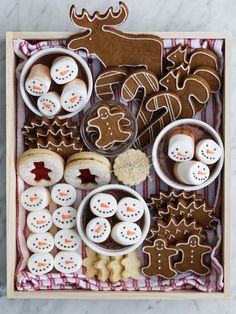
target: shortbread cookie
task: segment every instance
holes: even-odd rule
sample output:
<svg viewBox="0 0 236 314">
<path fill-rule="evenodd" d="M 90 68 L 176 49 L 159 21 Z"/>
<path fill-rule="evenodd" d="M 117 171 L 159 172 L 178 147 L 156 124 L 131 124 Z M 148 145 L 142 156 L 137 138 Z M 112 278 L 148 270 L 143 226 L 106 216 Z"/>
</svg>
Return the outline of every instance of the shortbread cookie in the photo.
<svg viewBox="0 0 236 314">
<path fill-rule="evenodd" d="M 110 257 L 109 256 L 101 255 L 103 254 L 98 254 L 98 259 L 94 264 L 94 268 L 95 268 L 97 272 L 97 276 L 99 281 L 103 282 L 109 279 L 109 273 L 110 275 L 108 268 L 107 270 L 107 265 L 110 261 Z"/>
<path fill-rule="evenodd" d="M 53 269 L 54 265 L 54 260 L 53 256 L 49 253 L 35 253 L 29 257 L 27 264 L 29 271 L 30 272 L 35 275 L 42 275 L 48 273 Z"/>
<path fill-rule="evenodd" d="M 42 233 L 46 232 L 51 228 L 52 224 L 52 218 L 50 213 L 48 210 L 42 209 L 44 210 L 33 211 L 35 212 L 30 212 L 27 217 L 27 225 L 30 231 L 34 233 Z"/>
<path fill-rule="evenodd" d="M 48 232 L 44 232 L 46 233 L 36 233 L 38 234 L 32 233 L 30 234 L 27 240 L 27 245 L 28 249 L 34 253 L 47 253 L 51 251 L 53 249 L 54 245 L 54 240 L 52 234 Z"/>
<path fill-rule="evenodd" d="M 221 158 L 222 154 L 222 150 L 220 146 L 214 141 L 210 139 L 203 139 L 197 143 L 195 150 L 195 153 L 196 159 L 203 163 L 207 165 L 210 165 L 215 163 Z"/>
<path fill-rule="evenodd" d="M 143 216 L 144 212 L 144 207 L 142 203 L 137 199 L 132 197 L 123 197 L 118 203 L 118 207 L 116 213 L 117 218 L 122 221 L 135 222 L 137 221 Z"/>
<path fill-rule="evenodd" d="M 56 270 L 62 273 L 67 274 L 73 273 L 79 270 L 82 264 L 82 260 L 81 255 L 76 252 L 69 252 L 63 251 L 57 253 L 54 259 L 54 266 Z"/>
<path fill-rule="evenodd" d="M 132 245 L 136 243 L 141 239 L 142 233 L 141 229 L 140 228 L 136 223 L 128 222 L 118 222 L 112 229 L 111 236 L 114 241 L 121 245 L 125 246 Z"/>
<path fill-rule="evenodd" d="M 51 91 L 41 96 L 37 99 L 37 105 L 39 110 L 42 114 L 43 116 L 52 117 L 56 115 L 61 111 L 62 107 L 60 102 L 60 98 L 58 94 L 55 92 Z"/>
<path fill-rule="evenodd" d="M 36 64 L 31 67 L 30 72 L 25 82 L 25 88 L 26 90 L 30 95 L 38 97 L 47 93 L 50 87 L 51 83 L 50 71 L 48 67 L 46 65 L 40 64 Z"/>
<path fill-rule="evenodd" d="M 182 183 L 189 185 L 199 185 L 203 183 L 209 179 L 210 173 L 209 167 L 201 162 L 193 160 L 189 160 L 181 163 L 176 163 L 174 166 L 174 174 L 177 180 Z"/>
<path fill-rule="evenodd" d="M 110 272 L 109 276 L 109 280 L 113 283 L 115 283 L 122 279 L 122 275 L 123 265 L 121 263 L 123 257 L 121 256 L 113 256 L 112 258 L 111 256 L 111 261 L 107 263 L 107 268 L 109 271 Z"/>
<path fill-rule="evenodd" d="M 124 268 L 121 274 L 123 280 L 126 280 L 130 278 L 136 280 L 138 280 L 140 275 L 140 273 L 139 271 L 142 263 L 141 262 L 139 258 L 138 259 L 137 251 L 134 250 L 126 255 L 125 256 L 121 261 L 121 263 Z"/>
<path fill-rule="evenodd" d="M 96 217 L 89 221 L 89 222 L 86 227 L 86 234 L 87 236 L 92 242 L 97 243 L 101 243 L 105 241 L 109 236 L 110 235 L 111 227 L 109 222 L 106 218 Z"/>
<path fill-rule="evenodd" d="M 50 74 L 52 78 L 55 83 L 61 85 L 61 84 L 65 84 L 73 80 L 77 77 L 78 73 L 78 66 L 76 62 L 72 57 L 66 56 L 62 56 L 60 57 L 59 57 L 54 60 L 50 70 Z"/>
<path fill-rule="evenodd" d="M 53 212 L 52 219 L 55 226 L 62 229 L 69 229 L 75 227 L 76 223 L 76 218 L 77 214 L 76 210 L 72 207 L 68 207 L 68 206 L 66 207 L 60 207 L 58 208 Z"/>
<path fill-rule="evenodd" d="M 102 193 L 97 193 L 91 198 L 90 203 L 90 208 L 93 214 L 99 217 L 101 217 L 105 218 L 113 216 L 116 213 L 117 209 L 117 201 L 114 196 L 110 195 L 112 194 Z"/>
<path fill-rule="evenodd" d="M 54 239 L 54 243 L 56 247 L 60 250 L 67 251 L 74 251 L 78 248 L 80 243 L 80 239 L 77 232 L 75 230 L 71 229 L 63 229 L 59 231 L 58 231 L 55 236 Z"/>
<path fill-rule="evenodd" d="M 53 186 L 51 193 L 52 201 L 57 204 L 63 206 L 69 206 L 73 205 L 76 199 L 76 192 L 75 188 L 71 185 L 69 184 L 61 183 Z"/>
<path fill-rule="evenodd" d="M 94 266 L 95 262 L 99 261 L 98 260 L 98 254 L 92 250 L 88 247 L 85 248 L 86 253 L 86 257 L 87 258 L 83 259 L 82 264 L 86 269 L 86 277 L 89 278 L 93 278 L 96 274 L 97 276 L 98 272 L 96 268 Z"/>
<path fill-rule="evenodd" d="M 168 146 L 168 157 L 177 162 L 183 162 L 189 160 L 190 160 L 194 157 L 195 145 L 195 139 L 194 134 L 190 131 L 183 129 L 181 129 L 174 132 L 170 136 Z"/>
<path fill-rule="evenodd" d="M 49 191 L 44 187 L 36 186 L 38 187 L 31 187 L 24 191 L 21 195 L 20 200 L 21 204 L 26 210 L 30 211 L 34 211 L 41 210 L 45 208 L 49 205 L 51 199 Z"/>
</svg>

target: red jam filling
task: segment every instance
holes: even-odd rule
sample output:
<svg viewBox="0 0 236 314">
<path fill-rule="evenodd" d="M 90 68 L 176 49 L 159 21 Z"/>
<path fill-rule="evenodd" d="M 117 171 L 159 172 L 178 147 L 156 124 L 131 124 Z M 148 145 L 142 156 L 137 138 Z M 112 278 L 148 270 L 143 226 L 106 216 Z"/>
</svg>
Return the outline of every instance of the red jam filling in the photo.
<svg viewBox="0 0 236 314">
<path fill-rule="evenodd" d="M 34 164 L 35 168 L 32 170 L 31 171 L 35 176 L 34 180 L 37 181 L 39 181 L 43 179 L 46 180 L 50 180 L 50 178 L 48 174 L 49 173 L 53 171 L 49 169 L 44 166 L 44 162 L 34 162 Z"/>
<path fill-rule="evenodd" d="M 95 178 L 96 180 L 96 176 L 92 174 L 91 173 L 89 169 L 80 169 L 80 173 L 82 173 L 77 177 L 81 180 L 82 184 L 92 183 L 96 183 Z"/>
</svg>

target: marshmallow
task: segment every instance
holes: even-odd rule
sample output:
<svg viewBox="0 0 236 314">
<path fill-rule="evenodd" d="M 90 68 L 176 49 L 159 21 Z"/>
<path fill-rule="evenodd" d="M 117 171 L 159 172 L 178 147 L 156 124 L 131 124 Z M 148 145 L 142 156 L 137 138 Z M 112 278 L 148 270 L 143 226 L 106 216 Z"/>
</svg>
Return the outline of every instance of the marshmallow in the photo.
<svg viewBox="0 0 236 314">
<path fill-rule="evenodd" d="M 76 224 L 76 216 L 77 214 L 76 210 L 72 207 L 60 207 L 53 212 L 52 219 L 55 226 L 62 229 L 68 229 L 73 228 Z"/>
<path fill-rule="evenodd" d="M 91 198 L 90 203 L 90 208 L 91 210 L 94 214 L 95 215 L 99 217 L 103 217 L 105 218 L 110 217 L 114 215 L 117 209 L 117 202 L 115 198 L 115 197 L 110 194 L 104 193 L 97 193 Z"/>
<path fill-rule="evenodd" d="M 60 103 L 60 99 L 59 95 L 55 92 L 51 91 L 41 96 L 37 99 L 37 105 L 39 110 L 42 114 L 43 115 L 48 117 L 52 117 L 56 115 L 60 112 L 62 108 Z"/>
<path fill-rule="evenodd" d="M 26 210 L 30 211 L 34 211 L 41 210 L 45 208 L 49 205 L 50 201 L 50 194 L 48 190 L 44 187 L 36 186 L 38 187 L 31 187 L 24 191 L 21 195 L 20 200 L 21 204 Z"/>
<path fill-rule="evenodd" d="M 35 275 L 41 275 L 45 274 L 49 272 L 53 269 L 54 265 L 54 260 L 53 256 L 49 253 L 35 253 L 29 257 L 27 265 L 30 272 Z"/>
<path fill-rule="evenodd" d="M 143 204 L 138 200 L 136 198 L 128 197 L 124 197 L 126 198 L 122 198 L 118 203 L 118 208 L 116 214 L 117 218 L 122 221 L 135 222 L 137 221 L 143 216 L 144 210 Z"/>
<path fill-rule="evenodd" d="M 69 112 L 73 112 L 78 111 L 78 110 L 83 108 L 86 103 L 87 97 L 87 87 L 85 83 L 85 82 L 80 79 L 76 79 L 71 82 L 66 84 L 63 89 L 60 99 L 61 104 L 64 109 Z"/>
<path fill-rule="evenodd" d="M 55 203 L 62 206 L 70 206 L 75 202 L 76 198 L 76 191 L 74 187 L 72 185 L 64 183 L 62 183 L 54 185 L 51 191 L 51 197 L 54 203 Z"/>
<path fill-rule="evenodd" d="M 111 227 L 109 222 L 106 218 L 96 217 L 97 218 L 93 218 L 87 225 L 86 230 L 87 237 L 92 241 L 96 243 L 101 243 L 105 241 L 109 236 L 110 235 Z"/>
<path fill-rule="evenodd" d="M 50 72 L 51 76 L 53 80 L 56 84 L 65 84 L 73 80 L 77 77 L 78 73 L 78 66 L 76 62 L 72 57 L 66 56 L 62 56 L 57 58 L 53 61 L 53 63 Z"/>
<path fill-rule="evenodd" d="M 49 211 L 44 209 L 44 210 L 37 211 L 29 213 L 28 217 L 27 218 L 27 225 L 30 231 L 34 233 L 43 233 L 47 231 L 51 228 L 52 224 L 52 220 L 51 215 Z"/>
<path fill-rule="evenodd" d="M 54 266 L 57 271 L 67 274 L 67 273 L 71 273 L 75 272 L 79 270 L 82 264 L 82 259 L 80 255 L 78 253 L 74 252 L 69 252 L 64 251 L 57 253 L 54 259 Z"/>
<path fill-rule="evenodd" d="M 44 233 L 40 233 L 38 234 L 32 233 L 30 234 L 27 240 L 27 245 L 28 249 L 34 253 L 47 253 L 51 251 L 53 249 L 54 245 L 54 240 L 52 235 L 48 232 Z"/>
<path fill-rule="evenodd" d="M 203 163 L 210 165 L 215 163 L 219 160 L 222 155 L 222 150 L 220 146 L 214 141 L 210 139 L 203 139 L 197 143 L 195 153 L 196 159 L 197 159 Z"/>
<path fill-rule="evenodd" d="M 142 234 L 140 227 L 135 223 L 131 222 L 119 222 L 121 223 L 117 223 L 113 228 L 111 234 L 112 239 L 119 244 L 124 246 L 136 244 L 141 238 Z"/>
<path fill-rule="evenodd" d="M 174 173 L 176 178 L 182 183 L 190 185 L 199 185 L 203 183 L 207 180 L 208 180 L 210 173 L 208 166 L 198 161 L 191 160 L 183 163 L 176 163 L 174 166 Z"/>
<path fill-rule="evenodd" d="M 80 243 L 80 239 L 76 231 L 74 230 L 67 229 L 63 229 L 59 231 L 58 231 L 55 236 L 54 239 L 54 243 L 57 248 L 61 250 L 69 251 L 73 251 L 77 249 L 78 248 Z"/>
<path fill-rule="evenodd" d="M 47 93 L 50 87 L 51 83 L 50 71 L 48 67 L 42 64 L 36 64 L 31 67 L 31 68 L 30 72 L 25 82 L 25 88 L 26 90 L 30 95 L 38 97 Z"/>
<path fill-rule="evenodd" d="M 195 145 L 193 136 L 192 136 L 188 134 L 176 134 L 172 136 L 171 136 L 169 140 L 168 149 L 168 157 L 177 162 L 182 162 L 193 159 L 194 154 L 194 145 Z"/>
</svg>

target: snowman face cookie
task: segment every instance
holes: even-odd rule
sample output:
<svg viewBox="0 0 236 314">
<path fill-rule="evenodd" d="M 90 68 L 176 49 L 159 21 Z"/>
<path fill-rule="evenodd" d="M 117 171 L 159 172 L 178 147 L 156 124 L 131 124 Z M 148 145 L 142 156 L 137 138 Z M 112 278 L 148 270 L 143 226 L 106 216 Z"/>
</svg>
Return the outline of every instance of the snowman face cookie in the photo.
<svg viewBox="0 0 236 314">
<path fill-rule="evenodd" d="M 54 266 L 57 271 L 67 274 L 67 273 L 71 273 L 75 272 L 79 270 L 82 264 L 82 259 L 80 255 L 78 253 L 74 252 L 60 252 L 58 253 L 57 253 L 54 259 Z"/>
<path fill-rule="evenodd" d="M 98 217 L 93 219 L 87 224 L 86 231 L 87 237 L 93 242 L 97 243 L 101 243 L 105 241 L 109 236 L 110 235 L 111 227 L 109 222 L 106 218 L 102 218 Z"/>
<path fill-rule="evenodd" d="M 97 193 L 91 198 L 90 203 L 90 208 L 91 210 L 94 214 L 95 215 L 99 217 L 104 217 L 104 218 L 113 216 L 116 212 L 117 208 L 117 202 L 115 198 L 115 197 L 110 194 L 104 193 Z"/>
<path fill-rule="evenodd" d="M 60 85 L 63 84 L 67 83 L 75 79 L 78 74 L 78 67 L 76 61 L 71 57 L 65 56 L 63 57 L 59 57 L 55 59 L 52 65 L 50 72 L 51 76 L 55 83 Z"/>
<path fill-rule="evenodd" d="M 123 221 L 134 222 L 138 221 L 143 215 L 144 211 L 144 208 L 141 202 L 135 198 L 129 197 L 125 197 L 118 202 L 118 208 L 116 214 L 119 220 Z"/>
<path fill-rule="evenodd" d="M 45 274 L 49 272 L 53 269 L 54 265 L 54 261 L 53 256 L 49 253 L 35 253 L 29 257 L 27 265 L 30 272 L 35 275 L 41 275 Z"/>
<path fill-rule="evenodd" d="M 60 103 L 60 99 L 59 95 L 55 92 L 49 92 L 44 95 L 40 96 L 37 101 L 37 105 L 39 110 L 43 115 L 48 117 L 52 117 L 59 113 L 60 112 L 62 108 Z"/>
<path fill-rule="evenodd" d="M 62 229 L 68 229 L 73 228 L 76 224 L 76 216 L 77 214 L 76 210 L 72 207 L 60 207 L 53 212 L 52 219 L 55 226 Z"/>
<path fill-rule="evenodd" d="M 51 228 L 52 224 L 52 218 L 50 212 L 47 210 L 39 210 L 41 211 L 30 212 L 27 218 L 27 225 L 30 231 L 34 233 L 43 233 L 47 231 Z"/>
<path fill-rule="evenodd" d="M 28 238 L 27 241 L 27 245 L 28 249 L 34 253 L 47 253 L 51 251 L 53 249 L 54 245 L 54 240 L 52 235 L 48 232 L 44 233 L 41 233 L 37 234 L 31 233 Z"/>
<path fill-rule="evenodd" d="M 31 187 L 24 191 L 21 195 L 20 201 L 22 206 L 27 210 L 30 211 L 34 211 L 41 210 L 48 206 L 50 201 L 50 194 L 48 190 L 44 187 Z"/>
<path fill-rule="evenodd" d="M 196 146 L 196 150 L 195 155 L 196 153 L 196 158 L 203 163 L 207 164 L 208 165 L 216 163 L 220 158 L 222 155 L 222 151 L 220 146 L 214 141 L 210 139 L 205 139 L 200 141 L 199 141 Z"/>
<path fill-rule="evenodd" d="M 61 184 L 57 184 L 52 188 L 51 195 L 53 202 L 59 205 L 64 206 L 70 206 L 75 202 L 76 198 L 76 192 L 75 188 L 72 185 L 68 184 L 62 183 Z"/>
<path fill-rule="evenodd" d="M 59 231 L 58 231 L 55 236 L 54 239 L 54 243 L 57 248 L 61 250 L 69 251 L 73 251 L 77 249 L 79 245 L 80 241 L 80 239 L 76 231 L 75 230 L 63 229 Z"/>
<path fill-rule="evenodd" d="M 193 159 L 194 153 L 194 141 L 192 137 L 184 134 L 176 134 L 171 137 L 169 141 L 168 148 L 168 157 L 177 162 L 182 162 Z"/>
<path fill-rule="evenodd" d="M 123 246 L 132 245 L 138 242 L 140 239 L 142 235 L 141 229 L 140 228 L 136 223 L 128 222 L 119 222 L 121 223 L 117 223 L 113 228 L 111 234 L 112 239 L 116 242 Z"/>
</svg>

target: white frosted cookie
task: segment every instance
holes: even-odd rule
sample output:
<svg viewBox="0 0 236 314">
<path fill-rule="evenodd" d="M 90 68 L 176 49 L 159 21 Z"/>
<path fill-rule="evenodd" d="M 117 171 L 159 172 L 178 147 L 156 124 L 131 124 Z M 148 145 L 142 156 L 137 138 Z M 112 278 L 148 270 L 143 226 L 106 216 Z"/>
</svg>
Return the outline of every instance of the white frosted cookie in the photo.
<svg viewBox="0 0 236 314">
<path fill-rule="evenodd" d="M 25 82 L 25 88 L 26 90 L 30 95 L 38 97 L 47 93 L 50 87 L 51 83 L 50 71 L 48 67 L 46 65 L 40 64 L 36 64 L 31 67 L 30 72 Z"/>
<path fill-rule="evenodd" d="M 59 231 L 58 231 L 55 236 L 54 239 L 54 243 L 57 248 L 61 250 L 68 251 L 75 251 L 78 247 L 80 243 L 80 239 L 78 234 L 75 230 L 67 229 L 63 229 Z"/>
<path fill-rule="evenodd" d="M 53 212 L 52 219 L 55 226 L 62 229 L 68 229 L 73 228 L 76 224 L 76 218 L 77 214 L 76 210 L 72 207 L 60 207 Z"/>
<path fill-rule="evenodd" d="M 196 159 L 197 159 L 203 163 L 208 165 L 216 163 L 219 160 L 222 155 L 222 150 L 220 146 L 214 141 L 210 139 L 204 139 L 200 141 L 199 141 L 196 146 L 195 153 Z"/>
<path fill-rule="evenodd" d="M 86 234 L 89 239 L 93 242 L 97 243 L 101 243 L 105 241 L 109 236 L 110 235 L 111 227 L 109 222 L 106 218 L 96 217 L 89 221 L 86 228 Z"/>
<path fill-rule="evenodd" d="M 49 272 L 53 269 L 54 265 L 54 260 L 53 256 L 49 253 L 35 253 L 29 257 L 27 265 L 30 272 L 35 275 L 41 275 L 45 274 Z"/>
<path fill-rule="evenodd" d="M 45 208 L 49 205 L 51 197 L 49 191 L 44 187 L 36 186 L 38 187 L 31 187 L 24 191 L 21 195 L 20 201 L 22 206 L 27 210 L 30 211 L 34 211 L 41 210 Z"/>
<path fill-rule="evenodd" d="M 94 214 L 95 215 L 99 217 L 104 217 L 104 218 L 113 216 L 115 213 L 117 209 L 117 202 L 115 198 L 115 197 L 110 194 L 106 193 L 97 193 L 91 198 L 90 203 L 90 208 L 91 210 Z"/>
<path fill-rule="evenodd" d="M 114 241 L 123 246 L 132 245 L 138 242 L 140 239 L 142 235 L 141 229 L 140 228 L 136 223 L 128 222 L 119 222 L 121 223 L 117 223 L 112 229 L 111 236 Z"/>
<path fill-rule="evenodd" d="M 44 209 L 45 210 L 33 211 L 35 212 L 30 212 L 27 217 L 27 225 L 30 231 L 34 233 L 43 233 L 47 231 L 51 228 L 52 224 L 52 219 L 51 215 L 49 211 Z"/>
<path fill-rule="evenodd" d="M 56 115 L 60 112 L 62 108 L 59 95 L 55 92 L 51 91 L 41 96 L 37 99 L 37 105 L 39 110 L 42 114 L 43 116 L 52 117 Z"/>
<path fill-rule="evenodd" d="M 76 191 L 74 187 L 72 185 L 64 183 L 61 183 L 54 185 L 51 191 L 51 197 L 54 203 L 55 203 L 62 206 L 69 206 L 73 205 L 76 199 Z"/>
<path fill-rule="evenodd" d="M 171 136 L 169 140 L 168 149 L 168 157 L 177 162 L 182 162 L 193 159 L 194 154 L 194 150 L 195 142 L 193 136 L 191 136 L 187 134 L 176 134 L 172 136 Z"/>
<path fill-rule="evenodd" d="M 80 79 L 74 79 L 74 80 L 66 84 L 63 89 L 60 99 L 61 106 L 67 111 L 69 112 L 73 112 L 78 111 L 78 110 L 83 108 L 86 102 L 87 98 L 87 87 L 85 83 L 85 82 Z"/>
<path fill-rule="evenodd" d="M 28 249 L 34 253 L 47 253 L 51 251 L 53 249 L 54 245 L 54 240 L 52 234 L 48 232 L 44 232 L 46 233 L 37 233 L 39 234 L 31 233 L 29 236 L 27 240 L 27 245 Z"/>
<path fill-rule="evenodd" d="M 67 274 L 67 273 L 71 273 L 75 272 L 79 270 L 82 264 L 82 260 L 81 255 L 76 252 L 69 252 L 63 251 L 58 253 L 57 253 L 54 259 L 54 266 L 57 271 Z"/>
<path fill-rule="evenodd" d="M 203 183 L 208 180 L 210 173 L 208 166 L 198 161 L 191 160 L 181 163 L 176 163 L 174 166 L 174 173 L 176 178 L 181 182 L 188 185 L 199 185 Z"/>
<path fill-rule="evenodd" d="M 137 199 L 132 197 L 124 197 L 126 198 L 122 198 L 118 203 L 118 208 L 116 214 L 117 218 L 122 221 L 135 222 L 137 221 L 143 216 L 144 210 L 143 204 Z"/>
<path fill-rule="evenodd" d="M 78 66 L 76 62 L 72 57 L 66 56 L 62 56 L 57 58 L 53 61 L 50 72 L 52 78 L 55 83 L 60 85 L 65 84 L 73 80 L 77 77 L 78 73 Z"/>
</svg>

